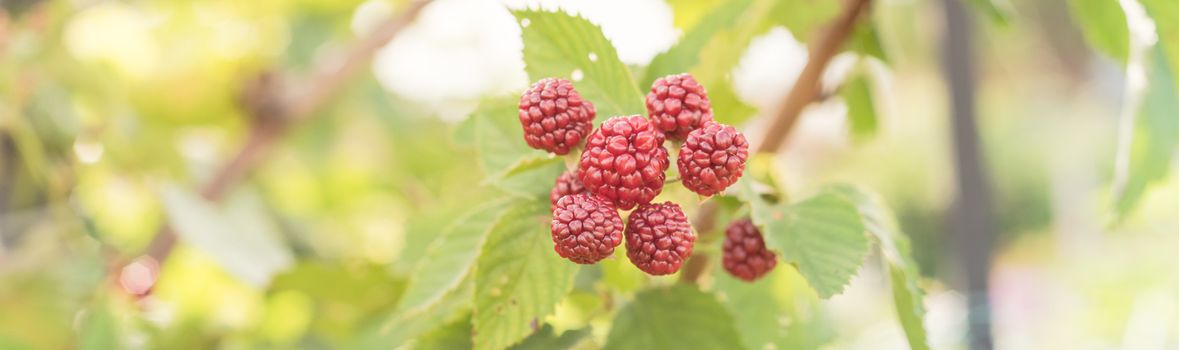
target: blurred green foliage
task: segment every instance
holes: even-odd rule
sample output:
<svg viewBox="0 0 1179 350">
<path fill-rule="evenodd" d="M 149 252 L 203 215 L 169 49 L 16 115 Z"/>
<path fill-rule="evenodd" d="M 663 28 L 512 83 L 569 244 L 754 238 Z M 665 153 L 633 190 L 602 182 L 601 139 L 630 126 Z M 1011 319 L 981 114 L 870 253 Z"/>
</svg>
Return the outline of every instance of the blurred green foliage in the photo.
<svg viewBox="0 0 1179 350">
<path fill-rule="evenodd" d="M 568 161 L 525 147 L 516 123 L 515 96 L 484 96 L 470 116 L 459 122 L 444 120 L 428 104 L 388 92 L 366 70 L 314 116 L 291 130 L 223 204 L 208 203 L 196 191 L 240 147 L 252 124 L 239 104 L 243 85 L 262 72 L 280 72 L 292 87 L 305 83 L 318 66 L 356 41 L 354 14 L 363 1 L 20 1 L 4 1 L 0 28 L 0 349 L 223 348 L 563 348 L 688 347 L 805 349 L 854 344 L 883 323 L 911 348 L 946 347 L 945 333 L 922 319 L 947 307 L 932 300 L 952 299 L 948 212 L 952 174 L 945 137 L 943 87 L 936 81 L 935 32 L 927 2 L 877 2 L 844 50 L 860 56 L 852 72 L 829 88 L 841 97 L 815 105 L 843 104 L 847 112 L 807 116 L 818 123 L 846 118 L 838 136 L 823 135 L 821 128 L 802 127 L 788 156 L 754 161 L 737 194 L 717 197 L 720 227 L 702 233 L 696 251 L 719 257 L 723 223 L 750 214 L 768 233 L 767 242 L 783 255 L 781 267 L 752 285 L 729 277 L 714 263 L 699 286 L 645 275 L 626 262 L 624 246 L 600 265 L 574 266 L 552 254 L 547 230 L 548 190 Z M 995 187 L 1003 249 L 996 253 L 998 301 L 1036 294 L 1001 283 L 1017 272 L 1041 273 L 1016 285 L 1043 290 L 1068 289 L 1086 308 L 1043 322 L 1078 326 L 1105 342 L 1117 342 L 1141 313 L 1134 308 L 1147 289 L 1169 296 L 1173 261 L 1157 231 L 1174 224 L 1176 131 L 1174 73 L 1179 70 L 1179 4 L 1164 0 L 1140 1 L 1156 27 L 1157 45 L 1145 51 L 1146 85 L 1133 130 L 1124 190 L 1111 192 L 1115 122 L 1099 118 L 1122 93 L 1080 92 L 1105 80 L 1054 76 L 1039 33 L 1005 2 L 976 0 L 981 15 L 1009 24 L 986 52 L 982 73 L 984 145 Z M 577 15 L 541 10 L 507 10 L 522 32 L 524 67 L 530 81 L 551 75 L 572 79 L 603 116 L 643 113 L 642 98 L 650 82 L 663 75 L 689 71 L 708 87 L 718 121 L 759 130 L 766 116 L 736 91 L 733 73 L 752 41 L 780 26 L 805 46 L 840 9 L 836 1 L 799 0 L 668 1 L 680 39 L 645 66 L 625 66 L 599 24 Z M 1092 63 L 1119 72 L 1132 65 L 1129 20 L 1117 0 L 1070 0 L 1068 8 L 1087 44 L 1115 61 Z M 164 224 L 174 228 L 182 242 L 158 270 L 159 282 L 145 299 L 126 295 L 120 275 L 124 261 L 143 253 Z M 1063 248 L 1085 216 L 1067 211 L 1069 201 L 1086 210 L 1092 200 L 1112 203 L 1120 224 L 1097 240 L 1102 249 L 1078 259 Z M 701 198 L 672 186 L 658 199 L 680 202 L 693 216 Z M 1069 187 L 1073 171 L 1089 173 L 1099 184 Z M 885 196 L 881 198 L 859 186 L 821 186 L 832 181 L 866 184 Z M 873 74 L 868 63 L 884 63 L 895 76 Z M 864 322 L 850 322 L 839 311 L 849 305 Z M 388 1 L 396 14 L 405 1 Z"/>
</svg>

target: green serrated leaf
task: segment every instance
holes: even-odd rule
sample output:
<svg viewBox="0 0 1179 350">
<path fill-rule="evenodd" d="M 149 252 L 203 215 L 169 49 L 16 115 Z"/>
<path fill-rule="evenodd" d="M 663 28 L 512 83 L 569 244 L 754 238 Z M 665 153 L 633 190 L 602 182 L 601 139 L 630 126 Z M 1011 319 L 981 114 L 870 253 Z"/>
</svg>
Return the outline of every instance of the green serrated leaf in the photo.
<svg viewBox="0 0 1179 350">
<path fill-rule="evenodd" d="M 708 91 L 714 112 L 714 117 L 717 121 L 732 125 L 740 124 L 755 114 L 756 110 L 739 99 L 732 88 L 729 73 L 739 61 L 746 48 L 755 36 L 768 30 L 769 10 L 777 5 L 770 0 L 736 0 L 716 6 L 709 16 L 701 20 L 687 32 L 679 42 L 667 51 L 656 56 L 648 67 L 640 86 L 650 86 L 654 80 L 667 75 L 690 71 Z"/>
<path fill-rule="evenodd" d="M 901 231 L 891 210 L 880 196 L 863 188 L 847 185 L 830 186 L 832 192 L 837 193 L 855 204 L 863 218 L 867 230 L 876 240 L 887 268 L 899 321 L 905 332 L 911 348 L 916 350 L 929 349 L 924 322 L 925 309 L 922 302 L 924 293 L 918 285 L 920 274 L 911 254 L 911 244 L 908 236 Z"/>
<path fill-rule="evenodd" d="M 518 121 L 517 101 L 506 98 L 485 100 L 471 116 L 474 126 L 474 134 L 475 144 L 479 151 L 479 163 L 487 176 L 500 176 L 523 158 L 536 158 L 545 157 L 545 153 L 528 147 L 523 138 L 523 131 Z"/>
<path fill-rule="evenodd" d="M 751 204 L 751 218 L 764 234 L 767 246 L 779 253 L 785 262 L 794 264 L 821 297 L 826 298 L 841 292 L 858 270 L 868 252 L 868 242 L 862 220 L 855 205 L 838 194 L 828 190 L 823 190 L 814 196 L 794 204 L 769 204 L 756 194 L 749 181 L 743 181 L 742 189 L 743 197 Z"/>
<path fill-rule="evenodd" d="M 835 335 L 830 322 L 823 311 L 821 301 L 805 280 L 795 269 L 777 267 L 762 278 L 752 283 L 734 278 L 722 271 L 723 267 L 717 266 L 715 290 L 721 297 L 721 301 L 731 313 L 745 348 L 752 349 L 817 349 L 833 340 Z"/>
<path fill-rule="evenodd" d="M 565 165 L 559 158 L 538 163 L 535 166 L 525 170 L 521 170 L 507 177 L 495 181 L 491 184 L 508 193 L 528 200 L 548 197 L 557 177 L 567 169 Z"/>
<path fill-rule="evenodd" d="M 356 341 L 348 348 L 357 349 L 385 349 L 396 348 L 456 319 L 460 319 L 469 313 L 474 286 L 471 278 L 463 280 L 459 287 L 446 294 L 440 301 L 424 309 L 417 309 L 411 312 L 394 313 L 374 326 L 363 331 Z"/>
<path fill-rule="evenodd" d="M 927 334 L 924 324 L 925 311 L 922 302 L 924 294 L 916 282 L 916 269 L 889 264 L 888 269 L 895 307 L 898 313 L 898 318 L 912 350 L 928 350 Z"/>
<path fill-rule="evenodd" d="M 434 304 L 445 295 L 459 286 L 474 264 L 477 256 L 488 234 L 504 215 L 506 206 L 509 202 L 505 200 L 497 200 L 475 208 L 442 233 L 432 244 L 412 275 L 397 307 L 401 312 L 417 312 Z"/>
<path fill-rule="evenodd" d="M 479 163 L 486 175 L 485 182 L 509 193 L 526 198 L 533 198 L 547 195 L 554 181 L 564 169 L 564 165 L 560 163 L 560 159 L 551 157 L 547 153 L 530 148 L 523 140 L 523 131 L 518 122 L 517 115 L 517 103 L 510 99 L 500 98 L 485 101 L 470 118 L 473 120 L 475 144 L 479 151 Z"/>
<path fill-rule="evenodd" d="M 224 209 L 191 192 L 169 185 L 162 189 L 163 203 L 171 225 L 182 240 L 213 258 L 226 271 L 245 282 L 257 287 L 265 287 L 275 274 L 288 268 L 294 263 L 294 258 L 288 248 L 282 242 L 273 223 L 269 221 L 262 204 L 257 196 L 244 192 L 230 198 Z"/>
<path fill-rule="evenodd" d="M 608 117 L 641 114 L 645 112 L 643 98 L 627 68 L 618 58 L 616 50 L 603 34 L 598 26 L 581 17 L 564 13 L 539 10 L 516 10 L 512 12 L 520 23 L 524 45 L 523 54 L 529 78 L 534 81 L 549 77 L 560 77 L 572 80 L 583 98 L 593 102 L 599 116 Z M 581 79 L 577 80 L 574 72 L 580 72 Z"/>
<path fill-rule="evenodd" d="M 647 68 L 645 76 L 640 82 L 640 87 L 649 87 L 656 79 L 668 75 L 686 72 L 695 67 L 698 63 L 705 47 L 718 32 L 733 27 L 753 2 L 752 0 L 735 0 L 720 5 L 710 11 L 709 15 L 705 17 L 688 31 L 684 35 L 677 43 L 666 51 L 655 56 Z M 715 93 L 710 93 L 711 98 Z M 708 88 L 712 85 L 704 85 Z"/>
<path fill-rule="evenodd" d="M 727 81 L 730 71 L 737 65 L 749 44 L 754 37 L 767 31 L 770 27 L 765 24 L 769 11 L 776 4 L 771 0 L 753 0 L 738 17 L 733 26 L 719 30 L 709 38 L 706 44 L 698 50 L 698 61 L 689 71 L 695 76 L 700 83 L 711 90 L 716 89 L 715 85 Z"/>
<path fill-rule="evenodd" d="M 740 340 L 734 327 L 732 317 L 713 295 L 698 290 L 695 286 L 679 284 L 674 286 L 650 289 L 638 294 L 635 299 L 620 310 L 611 329 L 604 349 L 613 350 L 636 349 L 732 349 L 739 348 Z"/>
<path fill-rule="evenodd" d="M 567 331 L 559 335 L 555 334 L 553 327 L 549 325 L 545 325 L 540 330 L 526 338 L 524 341 L 510 348 L 512 350 L 559 350 L 572 348 L 592 332 L 589 328 Z"/>
<path fill-rule="evenodd" d="M 1125 175 L 1115 196 L 1115 211 L 1119 218 L 1125 217 L 1134 209 L 1148 187 L 1166 177 L 1173 156 L 1179 143 L 1179 116 L 1175 115 L 1179 108 L 1179 93 L 1176 89 L 1173 73 L 1167 64 L 1167 57 L 1163 47 L 1164 43 L 1160 43 L 1152 49 L 1151 54 L 1146 60 L 1148 83 L 1140 110 L 1137 116 L 1130 146 L 1128 168 L 1124 169 Z"/>
<path fill-rule="evenodd" d="M 450 350 L 469 349 L 473 349 L 471 321 L 470 315 L 464 315 L 455 319 L 448 323 L 417 338 L 414 342 L 413 349 L 445 349 Z"/>
<path fill-rule="evenodd" d="M 557 158 L 545 156 L 546 157 L 532 157 L 522 158 L 516 163 L 508 167 L 500 177 L 500 179 L 506 178 L 527 173 L 532 171 L 554 166 L 556 164 L 565 165 L 565 161 L 564 158 Z"/>
<path fill-rule="evenodd" d="M 847 106 L 847 113 L 851 134 L 855 140 L 862 141 L 874 135 L 878 128 L 878 120 L 871 88 L 871 82 L 864 69 L 860 69 L 841 87 L 840 94 Z"/>
<path fill-rule="evenodd" d="M 502 349 L 518 342 L 537 329 L 539 320 L 553 312 L 555 306 L 570 290 L 578 266 L 562 259 L 553 252 L 547 217 L 548 200 L 522 203 L 510 209 L 503 219 L 490 233 L 477 261 L 475 279 L 476 288 L 474 301 L 475 309 L 474 315 L 475 345 L 477 349 Z"/>
<path fill-rule="evenodd" d="M 1130 36 L 1125 15 L 1117 0 L 1069 0 L 1069 9 L 1089 44 L 1094 48 L 1121 63 L 1125 63 L 1129 50 L 1129 40 Z"/>
</svg>

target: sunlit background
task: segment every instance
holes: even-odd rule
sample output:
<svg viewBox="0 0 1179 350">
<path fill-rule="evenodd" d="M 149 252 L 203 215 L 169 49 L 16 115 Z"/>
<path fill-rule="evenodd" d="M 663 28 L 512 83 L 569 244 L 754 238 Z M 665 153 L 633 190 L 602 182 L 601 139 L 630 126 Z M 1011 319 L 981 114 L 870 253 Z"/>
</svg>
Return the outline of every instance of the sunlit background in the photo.
<svg viewBox="0 0 1179 350">
<path fill-rule="evenodd" d="M 718 1 L 610 0 L 529 1 L 437 0 L 376 54 L 373 61 L 307 121 L 294 127 L 219 208 L 195 199 L 200 187 L 247 139 L 250 121 L 240 104 L 243 87 L 261 72 L 282 72 L 282 82 L 296 86 L 311 80 L 319 63 L 338 59 L 352 44 L 406 6 L 404 1 L 228 0 L 197 1 L 3 0 L 0 15 L 0 349 L 59 349 L 80 347 L 112 335 L 128 348 L 339 348 L 386 314 L 431 240 L 460 213 L 497 195 L 481 184 L 470 141 L 457 128 L 484 98 L 518 95 L 529 83 L 521 53 L 520 28 L 507 8 L 562 8 L 600 25 L 623 62 L 637 70 L 670 46 Z M 1001 349 L 1163 349 L 1179 345 L 1179 184 L 1173 174 L 1147 192 L 1134 212 L 1116 224 L 1110 217 L 1118 127 L 1126 83 L 1122 64 L 1094 51 L 1059 0 L 1015 1 L 1004 25 L 976 15 L 979 119 L 986 170 L 994 186 L 998 233 L 990 279 L 995 343 Z M 881 128 L 874 136 L 861 140 L 848 134 L 847 106 L 837 94 L 809 107 L 777 159 L 788 189 L 803 191 L 836 179 L 860 183 L 879 191 L 894 209 L 912 241 L 923 279 L 930 345 L 936 349 L 963 349 L 968 318 L 950 234 L 955 184 L 947 88 L 940 64 L 941 2 L 928 0 L 881 0 L 872 9 L 889 62 L 870 61 Z M 828 315 L 814 337 L 834 349 L 907 348 L 885 277 L 878 268 L 864 268 L 844 293 L 804 311 Z M 736 96 L 760 112 L 741 128 L 756 138 L 807 61 L 807 45 L 780 26 L 754 38 L 730 74 Z M 187 220 L 228 222 L 221 235 L 181 243 L 157 272 L 149 263 L 123 269 L 120 263 L 143 253 L 175 207 L 188 208 Z M 550 321 L 568 330 L 601 321 L 580 313 L 575 292 Z M 847 54 L 835 58 L 823 80 L 837 81 L 856 59 Z M 136 278 L 160 279 L 147 297 L 128 297 Z"/>
</svg>

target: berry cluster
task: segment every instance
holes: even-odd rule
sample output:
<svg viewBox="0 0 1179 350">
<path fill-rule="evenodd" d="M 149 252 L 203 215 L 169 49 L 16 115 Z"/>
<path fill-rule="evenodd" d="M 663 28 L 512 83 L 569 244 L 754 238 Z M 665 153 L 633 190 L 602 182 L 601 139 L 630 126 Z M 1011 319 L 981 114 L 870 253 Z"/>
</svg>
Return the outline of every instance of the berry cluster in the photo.
<svg viewBox="0 0 1179 350">
<path fill-rule="evenodd" d="M 528 146 L 563 156 L 585 144 L 575 169 L 559 176 L 550 193 L 552 214 L 551 230 L 556 252 L 562 257 L 579 264 L 592 264 L 612 255 L 625 236 L 628 258 L 637 267 L 648 274 L 665 275 L 677 272 L 692 252 L 696 238 L 687 217 L 679 205 L 671 202 L 651 203 L 663 190 L 671 162 L 665 141 L 682 142 L 676 164 L 684 187 L 703 196 L 712 196 L 725 190 L 741 177 L 748 155 L 748 143 L 742 134 L 732 127 L 715 122 L 706 90 L 690 74 L 679 74 L 657 79 L 646 98 L 648 116 L 614 116 L 604 121 L 599 128 L 593 130 L 594 108 L 590 101 L 584 100 L 569 81 L 555 78 L 542 79 L 525 91 L 519 103 L 519 117 Z M 753 229 L 762 250 L 756 250 L 756 244 L 734 243 L 731 250 L 729 240 L 754 241 L 748 232 L 729 233 L 725 245 L 725 269 L 746 280 L 756 279 L 774 266 L 773 254 L 765 249 L 759 234 Z M 632 210 L 624 224 L 619 210 Z"/>
</svg>

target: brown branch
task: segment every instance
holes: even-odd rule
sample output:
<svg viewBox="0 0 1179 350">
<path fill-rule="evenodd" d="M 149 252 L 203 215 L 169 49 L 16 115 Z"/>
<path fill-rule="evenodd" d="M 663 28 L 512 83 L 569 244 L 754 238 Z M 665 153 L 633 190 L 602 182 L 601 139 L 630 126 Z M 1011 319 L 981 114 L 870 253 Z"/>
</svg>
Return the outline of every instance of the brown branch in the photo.
<svg viewBox="0 0 1179 350">
<path fill-rule="evenodd" d="M 785 102 L 763 137 L 760 145 L 756 148 L 757 152 L 775 152 L 784 144 L 804 108 L 821 96 L 821 77 L 831 59 L 843 48 L 845 43 L 850 36 L 860 15 L 866 11 L 870 4 L 870 0 L 850 0 L 844 10 L 818 39 L 810 51 L 808 62 L 796 80 L 794 85 L 785 98 Z"/>
<path fill-rule="evenodd" d="M 309 118 L 330 101 L 361 68 L 368 64 L 378 49 L 390 41 L 415 19 L 431 0 L 417 0 L 384 22 L 355 45 L 342 60 L 323 64 L 309 83 L 306 91 L 293 99 L 275 99 L 279 105 L 269 106 L 267 101 L 260 103 L 264 108 L 249 108 L 258 106 L 257 101 L 243 101 L 253 122 L 248 137 L 239 152 L 219 169 L 201 189 L 202 196 L 211 201 L 220 201 L 235 186 L 239 183 L 264 159 L 293 124 Z M 153 240 L 144 254 L 161 265 L 167 258 L 178 240 L 172 228 L 164 226 Z M 272 98 L 281 94 L 281 86 L 263 83 L 262 87 L 267 91 L 247 91 L 247 99 L 261 99 Z"/>
<path fill-rule="evenodd" d="M 807 64 L 796 80 L 794 85 L 784 98 L 784 103 L 761 139 L 761 143 L 755 149 L 757 153 L 772 153 L 777 151 L 785 142 L 805 107 L 820 98 L 822 94 L 821 83 L 822 74 L 833 57 L 843 49 L 861 15 L 867 12 L 872 0 L 848 0 L 846 6 L 840 14 L 826 29 L 812 46 Z M 693 224 L 703 240 L 715 230 L 716 218 L 719 209 L 713 200 L 702 205 Z M 688 283 L 697 283 L 708 267 L 709 257 L 705 254 L 695 254 L 687 262 L 681 280 Z"/>
</svg>

